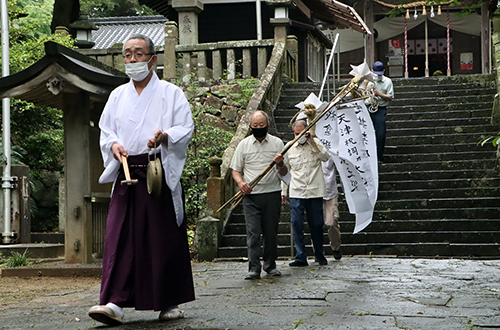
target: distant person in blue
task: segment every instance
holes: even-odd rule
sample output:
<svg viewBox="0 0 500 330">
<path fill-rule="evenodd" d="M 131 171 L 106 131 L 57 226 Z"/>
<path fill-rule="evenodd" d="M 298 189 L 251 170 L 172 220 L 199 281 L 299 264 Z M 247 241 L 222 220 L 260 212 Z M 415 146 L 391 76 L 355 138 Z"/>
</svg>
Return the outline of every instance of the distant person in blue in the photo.
<svg viewBox="0 0 500 330">
<path fill-rule="evenodd" d="M 370 116 L 374 126 L 376 138 L 378 164 L 384 163 L 384 158 L 383 156 L 385 147 L 386 133 L 386 126 L 387 106 L 394 97 L 394 93 L 392 80 L 384 75 L 385 69 L 383 63 L 378 61 L 373 64 L 374 82 L 375 87 L 373 91 L 377 104 L 370 112 Z"/>
</svg>

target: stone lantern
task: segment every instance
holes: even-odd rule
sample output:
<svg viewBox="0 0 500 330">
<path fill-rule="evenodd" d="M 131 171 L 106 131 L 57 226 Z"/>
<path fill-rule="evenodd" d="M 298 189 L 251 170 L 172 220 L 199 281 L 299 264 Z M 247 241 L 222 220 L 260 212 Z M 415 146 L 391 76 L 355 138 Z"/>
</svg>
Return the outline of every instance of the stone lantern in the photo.
<svg viewBox="0 0 500 330">
<path fill-rule="evenodd" d="M 95 43 L 91 41 L 91 36 L 92 30 L 96 30 L 98 29 L 95 24 L 89 21 L 87 14 L 81 10 L 79 19 L 70 24 L 70 27 L 73 32 L 73 35 L 76 35 L 76 42 L 73 44 L 79 48 L 92 48 Z"/>
</svg>

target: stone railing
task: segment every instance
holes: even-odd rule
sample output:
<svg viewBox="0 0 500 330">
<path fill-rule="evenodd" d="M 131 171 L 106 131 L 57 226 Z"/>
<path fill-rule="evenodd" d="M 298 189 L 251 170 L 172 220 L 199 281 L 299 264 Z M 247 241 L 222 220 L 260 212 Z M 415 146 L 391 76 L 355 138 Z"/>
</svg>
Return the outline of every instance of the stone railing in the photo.
<svg viewBox="0 0 500 330">
<path fill-rule="evenodd" d="M 196 245 L 198 249 L 198 259 L 203 260 L 211 260 L 216 257 L 219 239 L 231 214 L 230 205 L 217 214 L 216 209 L 237 192 L 237 187 L 233 179 L 229 166 L 237 145 L 248 135 L 250 119 L 255 110 L 261 110 L 266 112 L 274 124 L 274 111 L 277 105 L 283 84 L 286 80 L 297 81 L 298 73 L 297 59 L 298 49 L 298 43 L 296 37 L 290 35 L 285 42 L 277 41 L 274 45 L 270 59 L 255 91 L 238 125 L 236 132 L 224 154 L 222 160 L 218 159 L 211 160 L 212 171 L 211 176 L 207 182 L 207 217 L 198 221 L 196 232 Z"/>
<path fill-rule="evenodd" d="M 274 39 L 269 39 L 265 40 L 254 40 L 232 41 L 219 42 L 190 45 L 179 45 L 175 46 L 175 51 L 177 56 L 180 74 L 184 77 L 194 74 L 197 81 L 203 81 L 211 79 L 216 79 L 233 80 L 240 77 L 246 79 L 253 76 L 259 77 L 263 74 L 267 64 L 268 52 L 274 44 Z M 252 67 L 252 63 L 256 63 L 256 67 Z"/>
</svg>

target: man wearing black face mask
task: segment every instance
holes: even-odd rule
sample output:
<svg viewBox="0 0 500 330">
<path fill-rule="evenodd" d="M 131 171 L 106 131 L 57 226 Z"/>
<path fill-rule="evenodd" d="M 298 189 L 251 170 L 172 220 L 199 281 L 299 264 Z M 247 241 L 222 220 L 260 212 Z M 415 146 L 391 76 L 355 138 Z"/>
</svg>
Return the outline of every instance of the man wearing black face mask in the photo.
<svg viewBox="0 0 500 330">
<path fill-rule="evenodd" d="M 241 192 L 245 194 L 243 204 L 246 225 L 249 267 L 249 272 L 245 279 L 251 280 L 260 278 L 261 268 L 270 276 L 281 276 L 280 271 L 276 268 L 277 250 L 277 241 L 278 225 L 281 207 L 281 187 L 278 175 L 285 176 L 288 172 L 286 165 L 287 159 L 280 154 L 284 146 L 283 142 L 278 138 L 267 133 L 270 124 L 267 114 L 261 111 L 256 111 L 251 118 L 250 127 L 252 134 L 240 142 L 236 150 L 231 163 L 232 174 Z M 256 177 L 272 162 L 276 162 L 276 170 L 268 172 L 260 182 L 253 188 L 248 184 Z M 260 239 L 261 233 L 263 237 L 263 267 L 260 261 L 261 252 Z"/>
</svg>

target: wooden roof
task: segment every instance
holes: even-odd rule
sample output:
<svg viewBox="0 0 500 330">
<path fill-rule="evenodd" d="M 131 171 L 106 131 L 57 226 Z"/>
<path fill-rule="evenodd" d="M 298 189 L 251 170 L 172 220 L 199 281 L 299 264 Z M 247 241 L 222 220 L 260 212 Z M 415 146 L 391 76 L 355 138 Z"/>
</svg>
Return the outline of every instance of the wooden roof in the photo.
<svg viewBox="0 0 500 330">
<path fill-rule="evenodd" d="M 312 16 L 327 22 L 335 22 L 344 26 L 349 27 L 359 32 L 371 34 L 371 32 L 359 15 L 353 8 L 341 2 L 334 0 L 292 0 L 296 3 L 303 2 L 311 11 Z M 139 0 L 140 4 L 143 4 L 155 10 L 159 13 L 167 17 L 169 9 L 171 11 L 170 1 L 164 0 Z M 230 3 L 231 1 L 224 0 L 219 3 Z M 209 4 L 217 3 L 217 1 L 211 0 Z M 236 4 L 238 1 L 234 1 Z"/>
<path fill-rule="evenodd" d="M 114 88 L 129 81 L 128 77 L 122 72 L 54 42 L 50 41 L 45 43 L 45 49 L 46 55 L 34 64 L 24 70 L 0 79 L 0 98 L 14 98 L 34 103 L 39 105 L 63 109 L 63 93 L 75 93 L 82 90 L 90 94 L 91 102 L 105 102 Z"/>
</svg>

